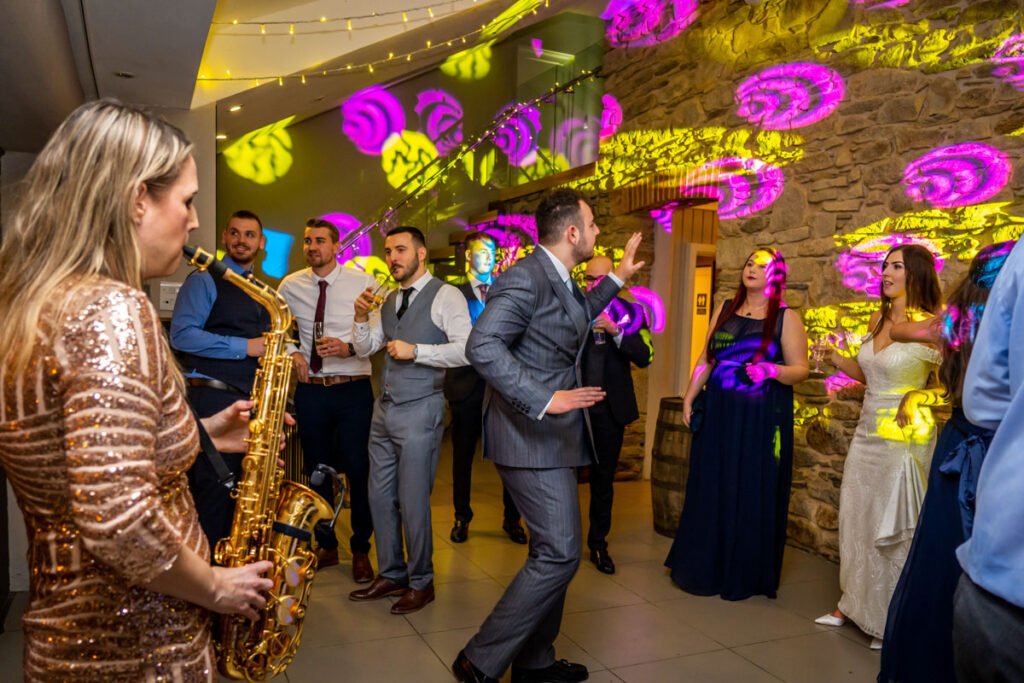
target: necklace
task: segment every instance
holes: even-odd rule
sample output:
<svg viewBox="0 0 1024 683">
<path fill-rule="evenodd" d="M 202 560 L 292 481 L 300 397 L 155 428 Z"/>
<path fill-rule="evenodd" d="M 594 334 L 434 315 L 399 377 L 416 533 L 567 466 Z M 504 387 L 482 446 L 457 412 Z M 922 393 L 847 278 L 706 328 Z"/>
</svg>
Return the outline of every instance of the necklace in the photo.
<svg viewBox="0 0 1024 683">
<path fill-rule="evenodd" d="M 754 311 L 759 311 L 764 312 L 768 303 L 766 302 L 756 307 L 749 306 L 751 305 L 747 303 L 744 304 L 747 306 L 747 311 L 743 315 L 748 318 L 753 316 Z"/>
</svg>

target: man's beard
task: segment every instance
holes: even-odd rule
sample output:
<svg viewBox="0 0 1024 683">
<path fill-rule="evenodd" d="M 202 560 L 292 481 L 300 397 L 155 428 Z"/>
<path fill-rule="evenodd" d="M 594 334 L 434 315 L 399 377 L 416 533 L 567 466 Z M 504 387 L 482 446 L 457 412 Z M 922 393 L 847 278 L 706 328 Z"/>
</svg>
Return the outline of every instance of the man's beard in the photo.
<svg viewBox="0 0 1024 683">
<path fill-rule="evenodd" d="M 404 269 L 405 273 L 402 279 L 395 278 L 399 284 L 404 284 L 419 270 L 420 262 L 418 256 L 414 256 L 410 264 Z"/>
<path fill-rule="evenodd" d="M 594 255 L 594 245 L 584 246 L 581 244 L 573 245 L 573 249 L 572 253 L 575 264 L 578 265 L 591 259 Z"/>
</svg>

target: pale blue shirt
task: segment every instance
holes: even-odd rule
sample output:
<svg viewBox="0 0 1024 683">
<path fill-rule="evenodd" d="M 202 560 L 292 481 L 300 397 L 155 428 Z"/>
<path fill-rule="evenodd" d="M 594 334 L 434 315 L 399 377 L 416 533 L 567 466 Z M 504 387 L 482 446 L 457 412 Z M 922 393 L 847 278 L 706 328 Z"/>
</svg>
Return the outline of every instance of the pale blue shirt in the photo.
<svg viewBox="0 0 1024 683">
<path fill-rule="evenodd" d="M 982 468 L 977 489 L 976 508 L 972 537 L 956 551 L 963 570 L 977 585 L 1019 607 L 1024 607 L 1024 389 L 1024 242 L 1018 242 L 1004 264 L 988 299 L 967 371 L 963 393 L 963 407 L 969 420 L 979 426 L 996 430 Z"/>
<path fill-rule="evenodd" d="M 169 331 L 171 347 L 176 350 L 206 358 L 238 360 L 247 358 L 247 338 L 215 334 L 204 328 L 217 298 L 217 288 L 209 271 L 198 271 L 189 275 L 180 288 L 176 298 Z M 220 260 L 230 269 L 240 275 L 247 272 L 228 255 Z M 210 378 L 200 372 L 187 372 L 186 377 Z"/>
</svg>

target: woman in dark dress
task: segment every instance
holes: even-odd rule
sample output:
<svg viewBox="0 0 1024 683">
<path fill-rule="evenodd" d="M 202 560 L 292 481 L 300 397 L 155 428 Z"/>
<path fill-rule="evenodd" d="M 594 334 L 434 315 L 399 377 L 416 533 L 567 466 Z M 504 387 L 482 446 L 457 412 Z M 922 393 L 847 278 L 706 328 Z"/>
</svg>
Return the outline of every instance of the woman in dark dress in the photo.
<svg viewBox="0 0 1024 683">
<path fill-rule="evenodd" d="M 953 596 L 961 571 L 954 552 L 969 537 L 973 515 L 974 485 L 993 432 L 968 423 L 960 403 L 964 375 L 987 298 L 996 277 L 1014 243 L 1006 242 L 983 248 L 975 258 L 969 272 L 950 297 L 944 313 L 938 317 L 915 323 L 904 323 L 894 326 L 890 335 L 898 341 L 917 341 L 940 344 L 943 360 L 939 374 L 946 391 L 914 391 L 907 394 L 899 408 L 898 421 L 909 423 L 917 406 L 953 401 L 953 412 L 938 439 L 932 460 L 927 489 L 912 545 L 888 610 L 878 683 L 956 683 L 952 638 Z"/>
<path fill-rule="evenodd" d="M 688 592 L 700 595 L 721 595 L 722 599 L 739 600 L 758 594 L 776 597 L 785 542 L 792 464 L 793 430 L 793 399 L 791 386 L 808 377 L 807 337 L 800 316 L 781 302 L 787 268 L 781 254 L 769 248 L 752 252 L 745 264 L 736 296 L 715 311 L 705 346 L 684 398 L 684 422 L 694 430 L 685 502 L 675 540 L 665 563 L 675 583 Z M 704 407 L 694 420 L 694 404 L 702 388 Z"/>
</svg>

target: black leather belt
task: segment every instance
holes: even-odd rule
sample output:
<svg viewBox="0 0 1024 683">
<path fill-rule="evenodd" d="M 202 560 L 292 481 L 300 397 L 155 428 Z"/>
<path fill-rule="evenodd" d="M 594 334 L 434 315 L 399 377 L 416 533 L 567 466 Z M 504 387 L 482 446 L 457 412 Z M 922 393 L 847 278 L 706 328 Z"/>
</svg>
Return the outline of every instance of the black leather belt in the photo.
<svg viewBox="0 0 1024 683">
<path fill-rule="evenodd" d="M 228 392 L 242 396 L 248 396 L 249 392 L 243 392 L 238 388 L 216 379 L 210 378 L 202 378 L 190 377 L 185 379 L 188 386 L 200 387 L 204 387 Z"/>
</svg>

